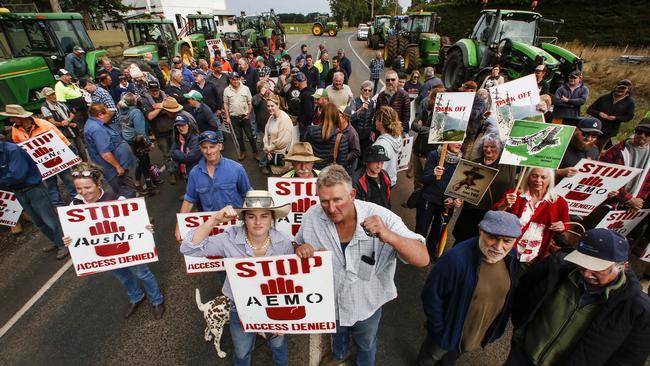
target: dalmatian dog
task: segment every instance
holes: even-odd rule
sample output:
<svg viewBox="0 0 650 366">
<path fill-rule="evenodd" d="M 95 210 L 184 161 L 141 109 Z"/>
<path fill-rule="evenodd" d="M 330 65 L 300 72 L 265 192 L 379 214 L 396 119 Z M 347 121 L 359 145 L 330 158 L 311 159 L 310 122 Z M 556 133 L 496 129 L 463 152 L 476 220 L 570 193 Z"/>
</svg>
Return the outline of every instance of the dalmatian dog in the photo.
<svg viewBox="0 0 650 366">
<path fill-rule="evenodd" d="M 218 296 L 206 303 L 202 303 L 199 289 L 197 288 L 195 292 L 196 304 L 200 311 L 202 311 L 206 324 L 204 339 L 207 342 L 213 341 L 218 357 L 222 358 L 226 357 L 226 353 L 221 350 L 220 343 L 221 338 L 225 324 L 229 321 L 230 311 L 230 299 L 225 296 Z"/>
</svg>

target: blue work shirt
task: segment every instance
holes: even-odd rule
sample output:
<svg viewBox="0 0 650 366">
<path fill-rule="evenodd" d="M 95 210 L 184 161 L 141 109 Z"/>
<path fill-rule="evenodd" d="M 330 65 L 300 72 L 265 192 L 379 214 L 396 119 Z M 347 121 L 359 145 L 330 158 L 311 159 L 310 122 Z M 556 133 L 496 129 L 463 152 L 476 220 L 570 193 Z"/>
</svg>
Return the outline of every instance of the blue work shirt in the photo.
<svg viewBox="0 0 650 366">
<path fill-rule="evenodd" d="M 216 211 L 221 209 L 228 205 L 238 208 L 242 207 L 247 192 L 252 189 L 246 173 L 242 165 L 234 161 L 221 156 L 212 177 L 208 173 L 205 158 L 201 158 L 198 164 L 192 168 L 188 177 L 186 193 L 183 200 L 195 204 L 200 203 L 201 207 L 203 211 Z"/>
<path fill-rule="evenodd" d="M 117 161 L 126 170 L 135 165 L 135 158 L 129 145 L 118 132 L 102 121 L 92 117 L 89 117 L 84 128 L 84 137 L 90 158 L 103 167 L 105 180 L 109 181 L 117 175 L 115 168 L 102 158 L 101 154 L 108 152 L 112 153 Z"/>
<path fill-rule="evenodd" d="M 4 189 L 12 191 L 30 186 L 37 185 L 42 183 L 41 174 L 35 162 L 28 153 L 17 145 L 6 141 L 0 141 L 0 189 Z"/>
</svg>

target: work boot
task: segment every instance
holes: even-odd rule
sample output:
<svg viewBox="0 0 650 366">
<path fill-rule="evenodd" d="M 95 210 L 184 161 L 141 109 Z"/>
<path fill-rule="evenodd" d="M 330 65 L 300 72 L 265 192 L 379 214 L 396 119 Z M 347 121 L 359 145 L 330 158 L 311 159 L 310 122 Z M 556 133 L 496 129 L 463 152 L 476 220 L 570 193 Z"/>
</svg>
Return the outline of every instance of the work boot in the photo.
<svg viewBox="0 0 650 366">
<path fill-rule="evenodd" d="M 169 182 L 171 185 L 175 185 L 177 182 L 177 178 L 175 173 L 171 173 L 173 174 L 170 174 L 170 177 Z"/>
<path fill-rule="evenodd" d="M 241 152 L 239 155 L 238 159 L 239 161 L 243 161 L 246 157 L 246 156 L 245 152 Z"/>
<path fill-rule="evenodd" d="M 10 232 L 14 235 L 18 235 L 22 233 L 23 232 L 23 228 L 21 223 L 19 221 L 16 225 L 10 228 Z"/>
<path fill-rule="evenodd" d="M 42 248 L 42 252 L 45 253 L 49 253 L 58 250 L 58 247 L 54 246 L 49 246 Z"/>
<path fill-rule="evenodd" d="M 260 159 L 259 153 L 258 152 L 254 152 L 254 159 L 257 161 L 261 160 Z"/>
<path fill-rule="evenodd" d="M 153 306 L 154 313 L 154 317 L 156 320 L 160 320 L 162 317 L 165 311 L 165 307 L 164 303 L 161 303 L 161 304 Z"/>
<path fill-rule="evenodd" d="M 127 307 L 127 311 L 124 316 L 125 319 L 130 317 L 130 316 L 134 314 L 140 304 L 144 301 L 145 297 L 143 295 L 143 298 L 139 301 L 135 303 L 130 303 L 128 309 Z"/>
<path fill-rule="evenodd" d="M 333 366 L 342 365 L 345 363 L 345 359 L 341 360 L 337 359 L 330 353 L 326 354 L 328 355 L 325 355 L 319 364 L 319 366 Z"/>
<path fill-rule="evenodd" d="M 62 247 L 64 248 L 58 248 L 57 251 L 56 258 L 57 260 L 61 260 L 65 258 L 69 255 L 69 252 L 67 247 Z"/>
</svg>

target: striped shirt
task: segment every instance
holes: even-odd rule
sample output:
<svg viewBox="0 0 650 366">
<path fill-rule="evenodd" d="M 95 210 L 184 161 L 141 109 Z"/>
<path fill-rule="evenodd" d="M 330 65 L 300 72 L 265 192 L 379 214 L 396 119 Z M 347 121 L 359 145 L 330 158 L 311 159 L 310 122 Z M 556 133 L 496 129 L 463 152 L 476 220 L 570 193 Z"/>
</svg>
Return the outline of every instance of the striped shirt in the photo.
<svg viewBox="0 0 650 366">
<path fill-rule="evenodd" d="M 327 217 L 320 204 L 310 207 L 303 217 L 302 224 L 296 238 L 297 243 L 310 243 L 315 250 L 322 249 L 331 251 L 333 260 L 334 286 L 336 302 L 336 317 L 339 321 L 341 326 L 351 326 L 357 322 L 368 318 L 385 303 L 397 297 L 397 291 L 393 280 L 396 268 L 397 253 L 391 245 L 382 242 L 378 239 L 367 236 L 362 227 L 358 225 L 352 239 L 343 252 L 334 223 Z M 425 239 L 420 235 L 409 230 L 399 216 L 387 209 L 373 203 L 356 200 L 354 201 L 357 217 L 357 223 L 362 223 L 369 216 L 377 215 L 381 217 L 388 229 L 401 236 L 419 241 L 424 245 Z M 369 280 L 362 280 L 358 275 L 362 256 L 372 257 L 374 252 L 375 263 Z"/>
</svg>

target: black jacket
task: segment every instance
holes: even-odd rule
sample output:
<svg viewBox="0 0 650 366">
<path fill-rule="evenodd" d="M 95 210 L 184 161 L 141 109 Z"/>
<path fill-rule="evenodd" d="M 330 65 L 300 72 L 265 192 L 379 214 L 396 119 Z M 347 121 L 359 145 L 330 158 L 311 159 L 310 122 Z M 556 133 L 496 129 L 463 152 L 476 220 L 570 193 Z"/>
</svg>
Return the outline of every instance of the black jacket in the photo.
<svg viewBox="0 0 650 366">
<path fill-rule="evenodd" d="M 353 178 L 353 187 L 356 191 L 356 199 L 374 203 L 383 207 L 390 209 L 391 180 L 386 171 L 382 170 L 379 174 L 378 182 L 368 176 L 365 167 L 356 172 Z"/>
<path fill-rule="evenodd" d="M 322 125 L 317 125 L 308 127 L 301 141 L 308 142 L 312 145 L 313 149 L 314 155 L 322 160 L 318 161 L 314 163 L 314 168 L 321 169 L 333 163 L 334 158 L 334 152 L 333 154 L 337 134 L 339 134 L 339 129 L 333 128 L 329 138 L 323 141 L 322 134 Z M 348 144 L 342 133 L 341 136 L 336 163 L 345 167 L 346 163 L 348 150 Z"/>
<path fill-rule="evenodd" d="M 633 272 L 629 270 L 625 272 L 627 278 L 625 284 L 620 288 L 611 292 L 608 299 L 599 310 L 582 336 L 575 341 L 567 358 L 562 364 L 591 366 L 604 365 L 643 365 L 650 354 L 650 298 L 643 293 L 639 282 Z M 520 280 L 516 291 L 512 319 L 515 330 L 524 327 L 532 321 L 546 299 L 555 292 L 559 284 L 576 266 L 564 261 L 566 253 L 560 252 L 530 267 Z"/>
<path fill-rule="evenodd" d="M 308 86 L 300 90 L 299 101 L 300 99 L 300 111 L 298 115 L 298 122 L 303 126 L 307 126 L 311 125 L 314 109 L 313 90 Z"/>
<path fill-rule="evenodd" d="M 590 115 L 601 120 L 602 124 L 602 133 L 607 136 L 614 136 L 618 133 L 621 123 L 629 121 L 633 119 L 635 112 L 635 101 L 631 96 L 627 96 L 615 104 L 613 98 L 613 92 L 600 97 L 588 107 L 587 112 Z M 613 121 L 603 119 L 599 116 L 600 111 L 617 118 Z"/>
<path fill-rule="evenodd" d="M 181 87 L 176 86 L 170 83 L 169 83 L 165 91 L 168 96 L 170 96 L 174 97 L 179 104 L 183 105 L 184 109 L 188 110 L 188 104 L 187 100 L 184 96 L 185 92 L 186 93 L 190 91 L 181 86 Z"/>
<path fill-rule="evenodd" d="M 307 79 L 308 87 L 314 90 L 316 90 L 318 87 L 320 81 L 318 69 L 314 66 L 310 68 L 308 68 L 307 65 L 303 66 L 301 70 L 305 75 Z"/>
<path fill-rule="evenodd" d="M 338 69 L 336 69 L 330 68 L 327 74 L 325 81 L 325 85 L 328 86 L 332 84 L 333 82 L 333 77 L 335 72 L 342 72 L 344 76 L 344 84 L 348 85 L 349 76 L 345 70 L 340 65 Z"/>
<path fill-rule="evenodd" d="M 195 90 L 201 93 L 203 97 L 203 102 L 214 112 L 223 109 L 223 101 L 222 96 L 219 92 L 216 86 L 212 81 L 206 80 L 202 89 L 196 81 L 192 86 L 190 90 Z"/>
<path fill-rule="evenodd" d="M 207 130 L 211 130 L 215 131 L 218 127 L 218 120 L 216 116 L 207 104 L 201 103 L 197 108 L 191 107 L 189 111 L 196 121 L 200 132 L 203 132 Z"/>
</svg>

